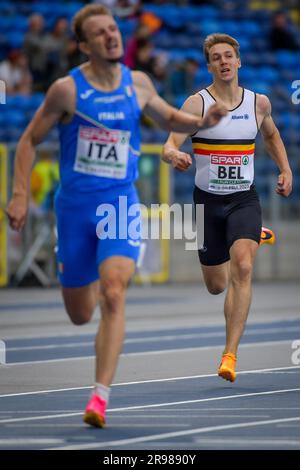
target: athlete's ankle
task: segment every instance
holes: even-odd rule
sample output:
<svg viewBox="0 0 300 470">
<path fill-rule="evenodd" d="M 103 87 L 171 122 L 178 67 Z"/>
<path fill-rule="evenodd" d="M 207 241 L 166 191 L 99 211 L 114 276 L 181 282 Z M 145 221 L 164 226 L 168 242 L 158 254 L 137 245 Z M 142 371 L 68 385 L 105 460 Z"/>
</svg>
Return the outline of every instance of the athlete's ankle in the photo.
<svg viewBox="0 0 300 470">
<path fill-rule="evenodd" d="M 95 385 L 94 389 L 94 393 L 95 393 L 108 403 L 110 395 L 110 387 L 107 386 L 96 382 Z"/>
<path fill-rule="evenodd" d="M 230 355 L 235 357 L 236 359 L 237 355 L 237 350 L 234 348 L 225 348 L 222 355 L 224 356 L 225 355 Z"/>
</svg>

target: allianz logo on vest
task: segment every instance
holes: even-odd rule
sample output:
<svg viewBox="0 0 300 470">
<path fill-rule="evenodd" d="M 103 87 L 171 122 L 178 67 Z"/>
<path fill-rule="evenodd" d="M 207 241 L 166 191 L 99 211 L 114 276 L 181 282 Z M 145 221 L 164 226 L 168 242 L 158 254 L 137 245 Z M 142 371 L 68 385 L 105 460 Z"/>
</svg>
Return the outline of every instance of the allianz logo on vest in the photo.
<svg viewBox="0 0 300 470">
<path fill-rule="evenodd" d="M 102 112 L 98 113 L 98 117 L 99 121 L 104 120 L 125 120 L 125 116 L 124 112 L 120 111 L 122 112 Z"/>
<path fill-rule="evenodd" d="M 247 120 L 249 119 L 249 115 L 248 114 L 244 114 L 242 115 L 232 115 L 231 119 L 236 120 L 243 119 Z"/>
</svg>

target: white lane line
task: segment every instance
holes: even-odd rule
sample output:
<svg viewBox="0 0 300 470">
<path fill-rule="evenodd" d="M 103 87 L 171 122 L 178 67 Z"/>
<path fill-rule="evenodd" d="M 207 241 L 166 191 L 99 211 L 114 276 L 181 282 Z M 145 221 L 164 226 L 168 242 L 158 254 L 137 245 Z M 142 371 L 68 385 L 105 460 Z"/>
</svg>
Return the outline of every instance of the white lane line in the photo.
<svg viewBox="0 0 300 470">
<path fill-rule="evenodd" d="M 83 336 L 94 336 L 95 332 L 92 331 L 92 327 L 97 326 L 97 320 L 95 319 L 90 323 L 90 327 L 85 333 L 81 333 L 77 331 L 73 331 L 65 332 L 59 335 L 57 334 L 44 334 L 42 333 L 37 335 L 31 334 L 16 335 L 11 335 L 7 334 L 4 340 L 11 341 L 26 341 L 31 340 L 42 339 L 46 340 L 49 339 L 54 341 L 58 338 L 79 338 Z M 166 333 L 170 332 L 170 327 L 164 327 L 158 330 L 156 329 L 151 329 L 147 328 L 141 329 L 137 329 L 133 328 L 127 332 L 130 333 L 136 334 L 143 333 L 155 334 L 159 331 Z M 270 326 L 274 325 L 273 321 L 266 323 L 261 321 L 253 322 L 249 321 L 248 326 L 249 327 L 257 328 L 261 325 L 265 325 L 267 329 Z M 224 329 L 223 324 L 217 323 L 208 323 L 202 327 L 208 329 L 215 328 L 217 332 L 220 329 Z M 284 323 L 287 324 L 295 321 L 299 322 L 299 313 L 292 318 L 288 318 L 284 320 Z M 195 325 L 187 325 L 186 328 L 191 330 Z M 176 328 L 176 325 L 173 330 L 180 329 L 180 327 Z M 299 328 L 296 324 L 295 328 Z M 293 328 L 289 326 L 286 328 Z M 296 310 L 299 309 L 297 306 Z M 194 328 L 199 328 L 197 326 Z"/>
<path fill-rule="evenodd" d="M 148 337 L 132 338 L 125 339 L 125 344 L 143 344 L 147 343 L 183 340 L 200 339 L 222 337 L 226 336 L 223 330 L 221 331 L 203 333 L 197 333 L 170 335 L 152 336 Z M 23 346 L 7 347 L 7 352 L 17 351 L 46 350 L 57 349 L 86 347 L 94 345 L 94 340 L 77 342 L 64 344 L 56 343 L 43 345 L 29 346 Z M 287 327 L 275 328 L 275 327 L 260 329 L 253 329 L 247 332 L 245 339 L 247 339 L 247 336 L 282 333 L 300 331 L 300 327 L 294 326 L 296 327 Z"/>
<path fill-rule="evenodd" d="M 229 409 L 227 414 L 216 414 L 215 409 L 211 410 L 209 408 L 209 414 L 203 414 L 203 408 L 197 408 L 197 415 L 191 416 L 191 419 L 195 419 L 199 420 L 199 417 L 204 418 L 211 418 L 213 413 L 213 418 L 233 418 L 231 417 L 240 418 L 271 418 L 270 414 L 234 414 L 235 409 Z M 159 409 L 156 414 L 152 414 L 147 413 L 143 414 L 139 412 L 136 414 L 130 414 L 130 419 L 135 418 L 135 419 L 156 418 L 171 420 L 178 420 L 178 414 L 180 413 L 185 414 L 188 410 L 185 408 L 175 410 L 177 411 L 175 416 L 173 411 L 173 413 L 167 414 L 163 412 Z M 8 416 L 4 419 L 16 419 L 11 417 L 15 414 L 20 414 L 13 411 L 10 411 Z M 34 411 L 28 410 L 27 414 L 33 413 L 38 414 Z M 188 411 L 194 412 L 196 408 L 190 408 Z M 73 412 L 68 412 L 68 415 L 72 413 Z M 41 413 L 44 411 L 40 411 L 37 413 Z M 113 415 L 109 418 L 112 419 Z M 78 413 L 77 409 L 75 413 Z M 35 425 L 39 427 L 39 424 Z M 113 410 L 108 410 L 109 412 Z M 115 415 L 114 417 L 118 419 Z M 59 427 L 62 425 L 60 423 Z M 129 425 L 132 426 L 132 423 Z M 157 410 L 153 410 L 154 412 Z M 147 426 L 149 425 L 147 422 Z"/>
<path fill-rule="evenodd" d="M 108 410 L 109 412 L 126 411 L 130 411 L 136 409 L 141 409 L 158 408 L 166 406 L 182 405 L 186 404 L 207 402 L 214 401 L 225 400 L 237 398 L 253 397 L 255 396 L 270 395 L 284 393 L 300 391 L 300 388 L 296 388 L 294 389 L 285 389 L 269 391 L 261 392 L 257 392 L 245 394 L 229 395 L 227 396 L 215 397 L 200 399 L 184 401 L 173 402 L 169 402 L 157 404 L 146 405 L 142 405 L 133 406 L 125 408 L 115 408 Z"/>
<path fill-rule="evenodd" d="M 241 398 L 279 394 L 292 392 L 296 392 L 300 391 L 300 388 L 293 389 L 285 389 L 253 393 L 232 395 L 216 397 L 184 401 L 170 402 L 146 405 L 141 405 L 108 409 L 106 413 L 111 413 L 125 411 L 140 410 L 165 407 L 177 405 L 183 405 L 187 404 L 208 402 L 215 401 L 226 400 L 230 399 Z M 0 424 L 40 420 L 57 418 L 70 417 L 82 415 L 82 411 L 77 413 L 67 413 L 52 415 L 47 415 L 31 417 L 17 418 L 0 419 Z"/>
<path fill-rule="evenodd" d="M 60 423 L 59 426 L 55 423 L 51 423 L 51 425 L 49 422 L 45 424 L 43 423 L 30 423 L 30 431 L 34 428 L 40 429 L 44 428 L 48 430 L 51 428 L 55 428 L 56 430 L 66 428 L 74 428 L 79 429 L 79 425 L 77 421 L 77 423 L 72 423 L 64 424 Z M 11 429 L 15 430 L 19 428 L 22 429 L 26 428 L 28 430 L 28 424 L 26 423 L 14 423 L 10 424 L 6 424 L 5 427 L 7 429 Z M 128 430 L 128 426 L 127 424 L 127 428 Z M 27 430 L 26 434 L 28 434 Z"/>
<path fill-rule="evenodd" d="M 150 435 L 141 437 L 133 438 L 97 443 L 93 442 L 84 444 L 72 445 L 48 449 L 46 450 L 73 450 L 94 449 L 128 445 L 149 442 L 154 441 L 158 442 L 165 439 L 190 436 L 200 434 L 219 431 L 237 429 L 247 428 L 280 423 L 284 423 L 296 421 L 300 421 L 300 417 L 294 417 L 292 418 L 288 418 L 265 420 L 230 424 L 226 425 L 212 426 L 180 431 Z"/>
<path fill-rule="evenodd" d="M 75 357 L 71 357 L 56 359 L 49 359 L 32 361 L 16 362 L 9 363 L 8 361 L 5 365 L 1 365 L 1 369 L 8 369 L 12 367 L 28 365 L 33 366 L 31 365 L 39 364 L 60 363 L 74 361 L 82 361 L 93 360 L 95 359 L 95 355 L 91 356 L 87 355 L 88 356 Z"/>
<path fill-rule="evenodd" d="M 19 422 L 23 422 L 40 420 L 47 419 L 62 418 L 83 415 L 83 412 L 77 412 L 73 413 L 67 413 L 59 414 L 47 415 L 31 417 L 19 418 L 0 419 L 0 424 L 12 423 Z"/>
<path fill-rule="evenodd" d="M 44 394 L 62 392 L 80 390 L 84 390 L 93 388 L 93 386 L 83 386 L 81 387 L 75 387 L 59 389 L 42 390 L 40 391 L 23 392 L 11 394 L 6 394 L 0 395 L 0 398 L 14 397 L 21 396 L 33 395 Z"/>
<path fill-rule="evenodd" d="M 8 352 L 23 351 L 45 350 L 58 349 L 74 348 L 79 347 L 87 347 L 92 346 L 94 345 L 94 341 L 87 341 L 83 342 L 80 342 L 63 344 L 57 343 L 44 345 L 30 346 L 8 347 L 6 349 Z"/>
<path fill-rule="evenodd" d="M 35 444 L 43 445 L 52 444 L 61 444 L 65 443 L 65 440 L 61 439 L 57 439 L 37 438 L 9 438 L 5 439 L 0 439 L 0 446 L 8 445 L 13 446 L 20 445 L 24 446 L 29 445 L 37 445 Z"/>
<path fill-rule="evenodd" d="M 27 413 L 39 414 L 45 412 L 45 410 L 29 410 L 25 411 L 13 410 L 7 410 L 5 411 L 0 411 L 0 415 L 3 414 L 10 414 L 8 415 L 15 414 L 29 414 Z M 61 413 L 62 411 L 70 413 L 74 412 L 78 412 L 78 410 L 64 410 L 58 409 L 60 410 L 47 410 L 48 413 L 53 413 L 58 414 L 56 413 Z"/>
<path fill-rule="evenodd" d="M 296 440 L 280 439 L 275 438 L 271 439 L 252 439 L 247 436 L 243 439 L 232 438 L 213 439 L 215 438 L 207 439 L 203 439 L 203 437 L 195 440 L 195 441 L 199 446 L 204 445 L 209 445 L 213 444 L 215 449 L 215 445 L 221 445 L 223 449 L 233 449 L 237 446 L 247 448 L 251 445 L 259 446 L 260 447 L 265 446 L 269 446 L 276 447 L 277 450 L 281 449 L 283 445 L 288 446 L 296 446 L 300 447 L 300 440 Z M 277 428 L 284 425 L 278 424 Z"/>
<path fill-rule="evenodd" d="M 120 357 L 143 356 L 159 355 L 173 353 L 188 352 L 210 350 L 223 348 L 221 344 L 220 345 L 208 346 L 200 347 L 180 348 L 160 350 L 139 352 L 124 353 L 120 355 Z M 9 363 L 0 367 L 9 369 L 11 367 L 36 364 L 59 363 L 63 362 L 76 361 L 81 361 L 95 359 L 95 355 L 91 356 L 75 357 L 71 357 L 56 359 L 47 359 L 43 360 L 31 361 Z M 276 341 L 258 342 L 240 344 L 239 349 L 247 347 L 260 347 L 276 345 L 283 344 L 291 344 L 291 340 L 280 340 Z"/>
<path fill-rule="evenodd" d="M 169 353 L 179 353 L 186 352 L 199 351 L 217 349 L 219 350 L 223 348 L 221 344 L 213 346 L 208 346 L 200 347 L 202 346 L 187 348 L 177 348 L 173 349 L 159 350 L 140 352 L 133 352 L 120 355 L 122 356 L 141 356 L 146 355 L 146 356 L 166 354 Z M 239 345 L 239 349 L 244 348 L 253 348 L 269 346 L 275 346 L 281 344 L 287 344 L 291 345 L 292 340 L 285 340 L 271 341 L 262 342 L 244 343 Z"/>
<path fill-rule="evenodd" d="M 167 378 L 157 379 L 153 379 L 138 381 L 124 382 L 116 383 L 111 385 L 112 387 L 121 386 L 136 385 L 150 383 L 155 383 L 172 381 L 185 380 L 204 378 L 214 377 L 218 378 L 216 373 L 211 374 L 205 374 L 189 376 L 183 376 Z M 89 385 L 90 386 L 73 387 L 69 388 L 55 389 L 44 390 L 24 392 L 8 394 L 4 394 L 0 395 L 0 398 L 42 394 L 72 391 L 79 390 L 84 390 L 91 389 L 94 387 Z M 288 374 L 291 369 L 300 369 L 300 365 L 298 366 L 289 366 L 274 368 L 258 369 L 242 371 L 238 371 L 237 375 L 247 374 L 266 373 L 270 373 L 278 371 L 287 371 Z"/>
</svg>

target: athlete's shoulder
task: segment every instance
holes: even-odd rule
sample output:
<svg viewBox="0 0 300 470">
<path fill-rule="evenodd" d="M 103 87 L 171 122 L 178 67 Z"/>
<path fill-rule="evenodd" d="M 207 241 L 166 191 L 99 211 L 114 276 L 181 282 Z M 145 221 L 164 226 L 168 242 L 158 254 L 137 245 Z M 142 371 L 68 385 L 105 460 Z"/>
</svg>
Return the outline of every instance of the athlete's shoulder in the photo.
<svg viewBox="0 0 300 470">
<path fill-rule="evenodd" d="M 134 89 L 137 94 L 141 109 L 143 109 L 146 104 L 154 97 L 157 96 L 157 92 L 152 81 L 149 76 L 145 73 L 140 71 L 132 71 L 132 81 Z"/>
<path fill-rule="evenodd" d="M 146 73 L 141 71 L 135 70 L 131 71 L 131 72 L 133 83 L 134 85 L 139 86 L 145 86 L 143 87 L 153 86 L 152 80 L 150 78 Z"/>
<path fill-rule="evenodd" d="M 70 112 L 73 106 L 74 99 L 75 95 L 75 86 L 74 82 L 70 76 L 66 76 L 56 80 L 49 88 L 46 95 L 45 99 L 45 103 L 48 109 L 59 109 L 68 112 Z"/>
<path fill-rule="evenodd" d="M 60 94 L 65 93 L 69 94 L 72 90 L 73 91 L 75 86 L 74 81 L 71 76 L 65 76 L 61 78 L 60 78 L 53 82 L 49 88 L 48 92 L 51 91 L 52 93 L 62 95 Z"/>
<path fill-rule="evenodd" d="M 271 114 L 271 104 L 269 99 L 266 95 L 257 93 L 256 96 L 256 104 L 258 112 L 264 115 L 268 115 Z"/>
<path fill-rule="evenodd" d="M 194 101 L 198 102 L 199 100 L 202 101 L 203 97 L 203 92 L 205 92 L 205 89 L 202 89 L 198 91 L 188 97 L 187 100 L 192 101 L 190 102 Z"/>
<path fill-rule="evenodd" d="M 201 116 L 203 111 L 203 98 L 202 93 L 201 95 L 199 91 L 194 94 L 189 96 L 185 101 L 182 107 L 183 110 L 187 112 Z"/>
</svg>

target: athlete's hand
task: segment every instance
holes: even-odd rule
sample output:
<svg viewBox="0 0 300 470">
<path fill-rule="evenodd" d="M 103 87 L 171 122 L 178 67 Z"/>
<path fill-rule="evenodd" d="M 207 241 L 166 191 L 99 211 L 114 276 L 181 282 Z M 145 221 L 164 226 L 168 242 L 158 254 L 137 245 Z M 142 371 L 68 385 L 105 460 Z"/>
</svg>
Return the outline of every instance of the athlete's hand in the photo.
<svg viewBox="0 0 300 470">
<path fill-rule="evenodd" d="M 219 123 L 219 122 L 222 118 L 222 117 L 226 116 L 228 111 L 227 110 L 225 106 L 220 104 L 216 103 L 209 108 L 206 114 L 203 119 L 203 127 L 201 128 L 207 128 L 212 127 Z"/>
<path fill-rule="evenodd" d="M 283 171 L 278 177 L 277 185 L 276 190 L 277 194 L 278 194 L 284 197 L 288 197 L 292 190 L 292 172 L 290 171 Z"/>
<path fill-rule="evenodd" d="M 28 210 L 28 204 L 26 196 L 14 195 L 8 205 L 6 211 L 9 221 L 10 226 L 13 230 L 20 231 L 23 227 L 25 223 Z"/>
<path fill-rule="evenodd" d="M 169 157 L 171 161 L 172 166 L 179 171 L 186 171 L 192 164 L 192 157 L 187 153 L 179 151 L 174 149 L 169 153 Z"/>
</svg>

